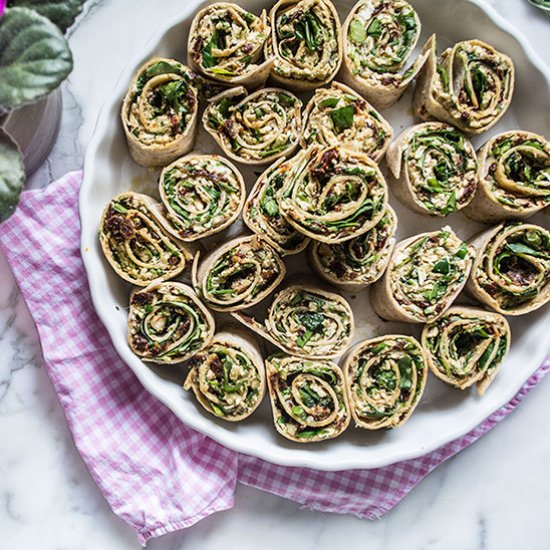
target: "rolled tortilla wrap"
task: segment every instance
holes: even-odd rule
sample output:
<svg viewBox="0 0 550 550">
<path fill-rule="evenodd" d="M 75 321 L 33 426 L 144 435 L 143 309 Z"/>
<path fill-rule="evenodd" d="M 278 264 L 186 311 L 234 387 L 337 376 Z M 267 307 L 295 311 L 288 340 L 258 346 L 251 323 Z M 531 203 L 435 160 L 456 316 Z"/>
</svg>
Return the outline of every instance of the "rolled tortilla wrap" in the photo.
<svg viewBox="0 0 550 550">
<path fill-rule="evenodd" d="M 510 219 L 525 219 L 546 207 L 550 202 L 550 142 L 543 137 L 530 132 L 518 130 L 499 134 L 488 141 L 478 150 L 479 168 L 479 184 L 478 189 L 471 203 L 464 211 L 467 216 L 479 222 L 492 223 Z"/>
<path fill-rule="evenodd" d="M 374 309 L 383 319 L 414 323 L 429 322 L 435 320 L 447 310 L 465 285 L 472 266 L 473 249 L 459 239 L 449 226 L 440 230 L 415 236 L 402 241 L 395 246 L 387 269 L 382 278 L 371 287 L 370 299 Z"/>
<path fill-rule="evenodd" d="M 285 264 L 275 250 L 268 244 L 256 235 L 244 237 L 238 237 L 227 242 L 208 254 L 201 261 L 199 252 L 195 257 L 192 274 L 194 288 L 208 306 L 217 311 L 235 311 L 249 307 L 258 303 L 268 296 L 282 281 L 286 272 Z"/>
<path fill-rule="evenodd" d="M 416 113 L 422 120 L 433 118 L 453 125 L 466 133 L 475 135 L 486 131 L 494 125 L 507 111 L 513 95 L 515 74 L 511 59 L 491 46 L 479 40 L 472 40 L 460 42 L 445 50 L 438 60 L 435 39 L 431 45 L 430 55 L 421 72 L 415 91 L 413 106 Z"/>
<path fill-rule="evenodd" d="M 232 329 L 216 333 L 210 344 L 187 361 L 190 370 L 184 384 L 184 389 L 193 391 L 198 401 L 205 410 L 218 418 L 231 422 L 238 422 L 250 416 L 256 409 L 265 395 L 265 371 L 263 358 L 258 343 L 247 331 Z"/>
<path fill-rule="evenodd" d="M 191 258 L 191 254 L 182 242 L 172 237 L 164 228 L 166 221 L 162 219 L 159 206 L 151 197 L 133 192 L 125 192 L 112 199 L 103 211 L 99 231 L 99 238 L 103 253 L 114 271 L 123 279 L 138 286 L 147 286 L 153 282 L 173 278 L 182 272 Z"/>
<path fill-rule="evenodd" d="M 446 383 L 463 390 L 475 384 L 481 396 L 493 380 L 510 347 L 511 338 L 509 325 L 505 318 L 501 315 L 478 308 L 462 306 L 454 306 L 434 322 L 425 325 L 422 334 L 422 343 L 430 370 L 439 378 Z"/>
<path fill-rule="evenodd" d="M 220 2 L 208 5 L 197 13 L 191 25 L 188 42 L 188 62 L 191 68 L 210 78 L 235 86 L 244 86 L 251 90 L 264 85 L 273 66 L 273 59 L 264 57 L 264 45 L 270 34 L 270 29 L 265 10 L 258 16 L 233 3 Z"/>
<path fill-rule="evenodd" d="M 162 364 L 178 363 L 187 359 L 204 348 L 212 339 L 215 329 L 214 319 L 189 286 L 175 282 L 153 283 L 143 290 L 133 292 L 130 299 L 130 307 L 128 319 L 128 342 L 133 352 L 146 361 Z"/>
<path fill-rule="evenodd" d="M 278 195 L 279 205 L 283 214 L 289 223 L 302 233 L 316 240 L 328 243 L 340 243 L 365 233 L 374 227 L 383 216 L 387 205 L 387 184 L 377 164 L 365 154 L 342 147 L 323 148 L 313 144 L 309 149 L 299 152 L 291 161 L 292 169 Z"/>
<path fill-rule="evenodd" d="M 270 77 L 276 84 L 297 92 L 313 90 L 330 82 L 339 70 L 342 59 L 342 49 L 339 18 L 335 8 L 330 0 L 281 0 L 270 10 L 271 38 L 266 44 L 266 57 L 274 57 L 274 63 Z"/>
<path fill-rule="evenodd" d="M 288 91 L 277 88 L 265 88 L 249 95 L 243 87 L 232 89 L 215 96 L 210 102 L 203 115 L 203 124 L 208 133 L 212 136 L 226 155 L 232 159 L 244 164 L 259 165 L 269 163 L 282 156 L 291 154 L 298 144 L 302 129 L 301 113 L 302 101 Z"/>
<path fill-rule="evenodd" d="M 318 144 L 325 147 L 343 145 L 367 155 L 376 161 L 383 156 L 393 135 L 393 130 L 387 121 L 366 101 L 352 89 L 338 82 L 333 82 L 330 87 L 317 89 L 314 95 L 307 104 L 304 114 L 303 131 L 301 142 L 303 149 L 313 144 Z"/>
<path fill-rule="evenodd" d="M 159 180 L 160 196 L 165 208 L 165 217 L 169 223 L 167 229 L 183 241 L 194 241 L 220 232 L 233 223 L 241 211 L 246 195 L 244 180 L 238 169 L 229 161 L 217 155 L 206 155 L 192 154 L 181 158 L 162 170 Z"/>
<path fill-rule="evenodd" d="M 481 233 L 469 242 L 476 252 L 471 276 L 466 286 L 467 291 L 484 304 L 505 315 L 518 316 L 535 310 L 546 304 L 550 299 L 550 232 L 545 228 L 532 224 L 517 222 L 506 222 Z"/>
<path fill-rule="evenodd" d="M 153 167 L 164 166 L 191 150 L 196 136 L 198 113 L 198 92 L 192 80 L 192 75 L 186 66 L 173 59 L 153 58 L 138 69 L 125 96 L 121 113 L 122 123 L 131 156 L 140 165 Z"/>
<path fill-rule="evenodd" d="M 313 360 L 277 353 L 266 360 L 266 366 L 269 391 L 275 427 L 282 436 L 292 441 L 300 443 L 312 443 L 337 437 L 348 427 L 350 420 L 349 409 L 342 372 L 336 364 L 327 360 Z"/>
<path fill-rule="evenodd" d="M 342 290 L 349 292 L 359 292 L 380 278 L 387 266 L 395 243 L 395 234 L 397 227 L 397 218 L 392 208 L 388 205 L 386 212 L 377 225 L 366 233 L 343 243 L 329 244 L 313 240 L 308 250 L 309 264 L 317 274 L 331 284 Z"/>
<path fill-rule="evenodd" d="M 264 172 L 259 177 L 249 195 L 243 208 L 243 219 L 246 225 L 254 232 L 263 238 L 283 256 L 296 254 L 304 250 L 310 240 L 288 223 L 281 213 L 278 203 L 278 192 L 281 188 L 285 178 L 291 169 L 291 163 L 286 159 L 279 159 Z"/>
<path fill-rule="evenodd" d="M 397 198 L 414 211 L 424 214 L 443 217 L 463 208 L 472 200 L 478 181 L 477 168 L 478 164 L 474 148 L 461 132 L 449 125 L 437 122 L 426 122 L 407 129 L 391 144 L 386 155 L 386 162 L 392 176 L 388 181 Z"/>
<path fill-rule="evenodd" d="M 360 0 L 352 9 L 342 27 L 343 52 L 342 77 L 344 82 L 359 92 L 378 109 L 385 109 L 397 102 L 413 79 L 415 78 L 430 55 L 432 37 L 427 43 L 419 56 L 407 70 L 402 71 L 412 54 L 421 32 L 421 25 L 418 15 L 410 4 L 404 0 Z"/>
<path fill-rule="evenodd" d="M 346 300 L 337 294 L 319 289 L 313 286 L 300 284 L 290 286 L 276 294 L 268 311 L 267 318 L 263 324 L 242 313 L 232 313 L 235 318 L 287 353 L 311 359 L 328 359 L 341 354 L 348 346 L 353 334 L 354 320 L 352 311 Z"/>
<path fill-rule="evenodd" d="M 357 426 L 370 430 L 399 427 L 405 423 L 418 405 L 425 388 L 428 370 L 425 353 L 419 343 L 412 336 L 396 335 L 387 335 L 361 342 L 351 349 L 344 359 L 342 367 L 352 415 Z"/>
</svg>

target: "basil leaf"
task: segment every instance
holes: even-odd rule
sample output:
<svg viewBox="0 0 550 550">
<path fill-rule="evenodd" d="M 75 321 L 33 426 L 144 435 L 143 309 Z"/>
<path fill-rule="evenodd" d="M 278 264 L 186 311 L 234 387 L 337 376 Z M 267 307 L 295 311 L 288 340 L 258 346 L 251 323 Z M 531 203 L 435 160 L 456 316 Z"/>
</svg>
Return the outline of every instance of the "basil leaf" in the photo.
<svg viewBox="0 0 550 550">
<path fill-rule="evenodd" d="M 0 106 L 7 110 L 31 103 L 47 95 L 61 83 L 72 70 L 72 56 L 67 42 L 58 28 L 46 18 L 26 8 L 8 8 L 0 21 Z"/>
<path fill-rule="evenodd" d="M 282 93 L 278 93 L 277 95 L 279 102 L 282 106 L 289 107 L 293 106 L 295 104 L 295 100 L 292 96 Z"/>
<path fill-rule="evenodd" d="M 347 106 L 343 107 L 330 111 L 329 115 L 332 121 L 335 131 L 339 133 L 353 126 L 353 121 L 355 110 L 355 108 L 352 104 Z"/>
<path fill-rule="evenodd" d="M 298 319 L 302 326 L 310 330 L 315 330 L 322 324 L 324 320 L 324 316 L 319 313 L 307 312 L 298 315 Z"/>
<path fill-rule="evenodd" d="M 63 32 L 73 24 L 77 16 L 81 13 L 84 0 L 11 0 L 9 3 L 10 7 L 20 7 L 29 8 L 53 22 Z"/>
<path fill-rule="evenodd" d="M 465 259 L 468 254 L 468 247 L 466 243 L 462 243 L 459 248 L 457 252 L 456 251 L 455 256 L 461 259 Z"/>
<path fill-rule="evenodd" d="M 12 215 L 19 201 L 19 197 L 25 180 L 25 174 L 20 152 L 17 145 L 9 135 L 0 127 L 0 223 Z"/>
<path fill-rule="evenodd" d="M 325 99 L 318 103 L 319 108 L 327 108 L 325 107 L 331 108 L 335 107 L 338 103 L 340 98 L 336 97 L 329 97 Z"/>
<path fill-rule="evenodd" d="M 362 23 L 358 19 L 353 19 L 350 24 L 349 30 L 349 34 L 352 41 L 358 44 L 362 44 L 366 40 L 367 32 Z"/>
<path fill-rule="evenodd" d="M 535 257 L 543 258 L 547 258 L 549 254 L 544 254 L 544 253 L 536 250 L 522 243 L 507 243 L 506 246 L 508 249 L 516 254 L 520 254 L 527 255 Z"/>
<path fill-rule="evenodd" d="M 442 259 L 435 263 L 435 264 L 432 271 L 436 273 L 444 274 L 448 274 L 450 271 L 450 264 L 448 260 L 449 259 Z"/>
<path fill-rule="evenodd" d="M 382 25 L 380 21 L 380 20 L 375 18 L 371 22 L 366 32 L 369 36 L 380 37 L 382 32 Z"/>
</svg>

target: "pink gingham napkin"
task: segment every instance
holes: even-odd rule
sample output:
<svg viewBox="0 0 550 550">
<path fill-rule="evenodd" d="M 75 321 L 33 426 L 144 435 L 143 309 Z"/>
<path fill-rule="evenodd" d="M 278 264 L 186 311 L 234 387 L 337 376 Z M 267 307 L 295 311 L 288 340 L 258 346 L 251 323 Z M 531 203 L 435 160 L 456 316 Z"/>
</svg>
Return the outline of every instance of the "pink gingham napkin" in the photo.
<svg viewBox="0 0 550 550">
<path fill-rule="evenodd" d="M 189 526 L 214 512 L 232 507 L 236 481 L 294 500 L 309 509 L 350 514 L 369 519 L 378 518 L 393 507 L 417 484 L 438 465 L 482 436 L 510 413 L 550 368 L 550 356 L 512 400 L 468 434 L 421 458 L 374 470 L 323 472 L 308 469 L 282 467 L 231 451 L 184 425 L 173 413 L 147 393 L 116 353 L 108 335 L 93 309 L 79 250 L 80 232 L 77 198 L 82 173 L 73 172 L 41 191 L 24 191 L 18 211 L 0 227 L 0 245 L 10 264 L 39 332 L 47 371 L 61 402 L 76 445 L 96 482 L 115 513 L 132 526 L 143 544 L 150 538 Z"/>
</svg>

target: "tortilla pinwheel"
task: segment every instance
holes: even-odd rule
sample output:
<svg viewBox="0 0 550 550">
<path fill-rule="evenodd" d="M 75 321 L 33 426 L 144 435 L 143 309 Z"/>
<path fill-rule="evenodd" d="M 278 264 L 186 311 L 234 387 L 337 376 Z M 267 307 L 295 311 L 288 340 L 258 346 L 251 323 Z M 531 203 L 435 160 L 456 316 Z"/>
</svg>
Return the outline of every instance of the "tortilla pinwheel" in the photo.
<svg viewBox="0 0 550 550">
<path fill-rule="evenodd" d="M 417 406 L 425 389 L 428 370 L 425 353 L 419 343 L 412 336 L 396 335 L 391 334 L 361 342 L 351 349 L 345 357 L 342 369 L 344 373 L 351 412 L 357 426 L 369 430 L 399 427 L 406 422 Z"/>
<path fill-rule="evenodd" d="M 312 144 L 317 144 L 327 147 L 341 144 L 355 150 L 366 154 L 374 160 L 379 160 L 384 154 L 391 140 L 393 133 L 391 126 L 371 105 L 352 89 L 338 82 L 333 82 L 329 88 L 318 88 L 306 107 L 304 118 L 304 128 L 301 143 L 304 148 Z"/>
<path fill-rule="evenodd" d="M 233 3 L 221 2 L 208 5 L 198 12 L 191 25 L 188 42 L 188 61 L 191 68 L 210 78 L 236 86 L 241 85 L 253 89 L 263 85 L 269 76 L 273 62 L 272 58 L 264 58 L 264 45 L 270 34 L 270 30 L 265 10 L 258 16 Z"/>
<path fill-rule="evenodd" d="M 238 422 L 250 416 L 256 409 L 265 395 L 265 382 L 264 361 L 257 342 L 246 332 L 231 330 L 216 333 L 210 344 L 187 361 L 186 366 L 191 367 L 184 384 L 184 389 L 193 391 L 198 401 L 205 410 L 220 419 L 232 422 Z"/>
<path fill-rule="evenodd" d="M 509 219 L 525 219 L 546 207 L 550 202 L 550 142 L 542 136 L 529 132 L 517 130 L 499 134 L 484 144 L 478 152 L 480 182 L 471 204 L 463 211 L 469 218 L 485 223 L 498 222 Z"/>
<path fill-rule="evenodd" d="M 493 380 L 510 347 L 510 328 L 505 318 L 501 315 L 478 308 L 462 306 L 456 306 L 451 308 L 441 317 L 432 323 L 425 325 L 422 334 L 422 342 L 430 369 L 441 380 L 460 389 L 466 389 L 475 384 L 481 396 Z"/>
<path fill-rule="evenodd" d="M 126 281 L 139 286 L 146 286 L 155 281 L 173 278 L 182 272 L 191 258 L 191 254 L 182 243 L 170 235 L 164 228 L 165 222 L 159 212 L 161 207 L 150 197 L 132 192 L 127 192 L 114 197 L 105 208 L 100 222 L 99 239 L 104 255 L 116 273 Z"/>
<path fill-rule="evenodd" d="M 329 244 L 316 241 L 312 241 L 309 250 L 309 262 L 314 271 L 328 282 L 344 291 L 353 292 L 362 290 L 380 278 L 387 266 L 395 243 L 395 234 L 397 227 L 397 218 L 392 208 L 388 206 L 386 212 L 376 226 L 364 234 L 342 243 Z"/>
<path fill-rule="evenodd" d="M 188 67 L 173 59 L 153 58 L 139 68 L 125 96 L 121 113 L 123 127 L 131 156 L 139 165 L 156 167 L 168 164 L 188 152 L 193 146 L 197 130 L 198 110 L 198 92 Z"/>
<path fill-rule="evenodd" d="M 292 168 L 278 196 L 280 208 L 287 221 L 300 232 L 316 240 L 328 243 L 340 243 L 367 232 L 378 223 L 385 213 L 387 204 L 387 184 L 377 164 L 365 154 L 342 147 L 323 148 L 314 144 L 310 148 L 297 154 L 291 161 Z"/>
<path fill-rule="evenodd" d="M 404 67 L 411 56 L 420 35 L 421 25 L 418 15 L 410 4 L 404 0 L 360 0 L 352 9 L 343 25 L 343 56 L 342 75 L 344 82 L 359 92 L 378 109 L 385 109 L 397 102 L 429 57 L 433 38 L 429 40 L 421 53 L 409 68 L 403 71 Z"/>
<path fill-rule="evenodd" d="M 192 154 L 179 159 L 162 170 L 159 181 L 160 196 L 166 211 L 165 217 L 169 222 L 168 229 L 182 241 L 194 241 L 218 233 L 233 223 L 238 216 L 244 203 L 246 191 L 243 178 L 238 169 L 225 158 L 215 155 Z"/>
<path fill-rule="evenodd" d="M 212 98 L 203 115 L 203 124 L 208 133 L 212 136 L 226 155 L 232 159 L 244 164 L 257 165 L 269 163 L 282 156 L 291 154 L 298 144 L 302 126 L 301 113 L 302 101 L 289 92 L 278 88 L 265 88 L 248 95 L 243 87 L 228 90 Z"/>
<path fill-rule="evenodd" d="M 476 135 L 488 130 L 505 114 L 511 102 L 514 88 L 515 70 L 511 59 L 491 46 L 479 40 L 471 40 L 460 42 L 449 48 L 437 59 L 436 43 L 434 39 L 431 44 L 430 55 L 420 74 L 415 91 L 414 100 L 414 111 L 423 121 L 432 118 L 451 124 L 466 133 Z"/>
<path fill-rule="evenodd" d="M 330 0 L 281 0 L 270 10 L 271 38 L 266 45 L 266 56 L 275 58 L 270 78 L 277 84 L 298 92 L 313 90 L 330 82 L 339 70 L 342 59 L 341 29 L 338 15 L 334 6 Z"/>
<path fill-rule="evenodd" d="M 440 230 L 414 236 L 396 244 L 387 269 L 382 278 L 371 287 L 371 303 L 378 314 L 385 319 L 413 323 L 429 322 L 435 320 L 447 310 L 465 285 L 472 266 L 474 251 L 447 226 Z"/>
<path fill-rule="evenodd" d="M 540 308 L 550 300 L 550 231 L 537 225 L 519 222 L 507 222 L 483 232 L 470 242 L 476 253 L 471 276 L 466 287 L 467 291 L 484 304 L 505 315 L 515 316 L 524 314 Z"/>
<path fill-rule="evenodd" d="M 213 336 L 215 329 L 214 319 L 189 286 L 175 282 L 154 283 L 147 288 L 132 293 L 130 300 L 130 307 L 128 319 L 128 342 L 134 353 L 146 361 L 162 364 L 178 363 L 187 359 L 208 345 Z"/>
<path fill-rule="evenodd" d="M 275 427 L 282 436 L 292 441 L 300 443 L 310 443 L 331 439 L 338 436 L 348 427 L 350 420 L 349 408 L 342 373 L 339 367 L 331 361 L 306 359 L 284 354 L 276 354 L 266 360 L 267 378 Z"/>
<path fill-rule="evenodd" d="M 422 214 L 443 217 L 463 208 L 472 200 L 478 181 L 477 169 L 478 165 L 474 148 L 461 132 L 449 125 L 437 122 L 428 122 L 408 128 L 391 144 L 386 155 L 386 163 L 393 177 L 388 178 L 390 185 L 395 194 L 406 206 Z"/>
<path fill-rule="evenodd" d="M 231 314 L 239 321 L 287 353 L 306 358 L 327 359 L 341 354 L 348 346 L 353 334 L 354 320 L 352 311 L 346 300 L 337 294 L 304 284 L 294 284 L 277 293 L 268 311 L 267 318 L 263 324 L 240 312 Z"/>
<path fill-rule="evenodd" d="M 209 253 L 201 260 L 199 252 L 195 257 L 192 274 L 194 288 L 208 306 L 217 311 L 235 311 L 249 307 L 258 303 L 270 294 L 284 278 L 286 271 L 285 265 L 280 257 L 272 247 L 256 235 L 245 237 L 240 237 L 230 240 Z"/>
</svg>

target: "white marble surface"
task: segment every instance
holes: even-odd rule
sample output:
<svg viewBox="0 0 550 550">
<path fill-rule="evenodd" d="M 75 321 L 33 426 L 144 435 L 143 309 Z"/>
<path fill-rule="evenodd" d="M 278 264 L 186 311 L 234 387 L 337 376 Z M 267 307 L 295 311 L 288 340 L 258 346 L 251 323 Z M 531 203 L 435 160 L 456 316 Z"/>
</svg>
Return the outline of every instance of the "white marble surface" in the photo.
<svg viewBox="0 0 550 550">
<path fill-rule="evenodd" d="M 235 509 L 216 515 L 183 532 L 168 535 L 148 544 L 156 550 L 258 548 L 350 548 L 426 549 L 545 550 L 550 548 L 550 477 L 548 473 L 550 450 L 550 422 L 549 417 L 550 377 L 546 378 L 511 416 L 481 440 L 439 468 L 383 519 L 374 522 L 301 510 L 294 503 L 241 486 L 237 491 Z M 140 548 L 131 529 L 111 513 L 74 447 L 60 407 L 42 365 L 40 347 L 30 315 L 20 297 L 4 258 L 0 256 L 0 487 L 0 548 L 17 550 L 132 549 Z M 70 36 L 76 67 L 63 88 L 64 108 L 61 133 L 51 155 L 28 185 L 39 188 L 70 170 L 79 168 L 102 101 L 126 61 L 141 44 L 141 39 L 182 8 L 181 0 L 153 2 L 146 0 L 90 0 Z M 519 29 L 550 65 L 550 22 L 522 0 L 487 0 Z M 131 30 L 128 24 L 129 13 L 133 13 Z"/>
</svg>

